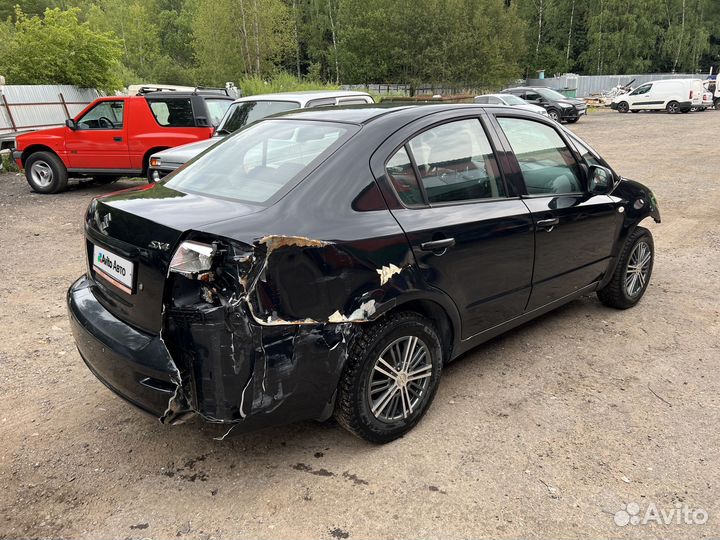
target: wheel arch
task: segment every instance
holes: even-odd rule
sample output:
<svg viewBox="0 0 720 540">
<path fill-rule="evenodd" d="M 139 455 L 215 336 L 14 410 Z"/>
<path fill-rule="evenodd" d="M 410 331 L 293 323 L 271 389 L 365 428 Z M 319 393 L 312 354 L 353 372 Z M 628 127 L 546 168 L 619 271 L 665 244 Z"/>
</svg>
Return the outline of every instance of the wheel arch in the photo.
<svg viewBox="0 0 720 540">
<path fill-rule="evenodd" d="M 46 145 L 40 144 L 32 144 L 22 151 L 21 160 L 23 167 L 25 167 L 25 164 L 30 155 L 37 152 L 47 152 L 51 153 L 57 157 L 65 165 L 64 161 L 62 159 L 55 150 L 50 147 Z"/>
<path fill-rule="evenodd" d="M 420 296 L 408 298 L 404 301 L 398 303 L 391 309 L 383 313 L 377 320 L 381 319 L 391 314 L 403 311 L 413 311 L 433 321 L 439 333 L 443 348 L 444 362 L 448 362 L 454 358 L 454 352 L 457 348 L 457 342 L 461 335 L 461 323 L 459 315 L 454 305 L 450 305 L 450 300 L 444 301 L 436 297 L 430 298 Z"/>
<path fill-rule="evenodd" d="M 149 166 L 149 160 L 152 154 L 166 150 L 172 147 L 167 146 L 156 146 L 146 151 L 143 156 L 142 161 L 142 174 L 143 176 L 147 174 L 148 164 Z"/>
</svg>

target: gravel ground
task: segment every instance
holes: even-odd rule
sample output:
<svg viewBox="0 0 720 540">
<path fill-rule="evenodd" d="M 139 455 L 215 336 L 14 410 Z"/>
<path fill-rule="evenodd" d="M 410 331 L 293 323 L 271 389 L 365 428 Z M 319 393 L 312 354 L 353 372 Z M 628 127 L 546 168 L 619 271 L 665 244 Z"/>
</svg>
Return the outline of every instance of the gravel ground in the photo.
<svg viewBox="0 0 720 540">
<path fill-rule="evenodd" d="M 217 440 L 219 428 L 198 423 L 166 428 L 116 397 L 89 373 L 75 350 L 64 308 L 65 289 L 84 269 L 80 217 L 91 197 L 115 188 L 80 186 L 57 196 L 34 195 L 21 175 L 0 174 L 0 401 L 0 537 L 152 538 L 354 538 L 443 537 L 557 538 L 716 537 L 720 535 L 719 339 L 720 333 L 720 193 L 717 180 L 720 158 L 713 138 L 720 113 L 709 111 L 687 115 L 594 113 L 571 128 L 596 147 L 621 174 L 651 185 L 657 195 L 664 223 L 650 226 L 656 238 L 657 257 L 651 285 L 639 306 L 623 312 L 605 308 L 591 295 L 472 351 L 446 369 L 436 400 L 422 423 L 405 438 L 384 446 L 370 445 L 347 434 L 333 423 L 305 423 Z M 680 507 L 706 511 L 706 524 L 656 523 L 621 526 L 625 505 L 639 504 L 641 519 L 648 508 L 667 513 Z"/>
</svg>

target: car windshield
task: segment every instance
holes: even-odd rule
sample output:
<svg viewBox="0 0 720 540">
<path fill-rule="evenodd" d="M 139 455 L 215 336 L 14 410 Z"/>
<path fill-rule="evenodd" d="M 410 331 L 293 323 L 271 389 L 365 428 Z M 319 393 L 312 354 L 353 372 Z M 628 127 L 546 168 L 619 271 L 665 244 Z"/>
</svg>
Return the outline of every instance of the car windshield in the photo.
<svg viewBox="0 0 720 540">
<path fill-rule="evenodd" d="M 546 98 L 552 100 L 565 100 L 568 98 L 557 91 L 547 88 L 536 88 L 537 93 Z"/>
<path fill-rule="evenodd" d="M 511 94 L 507 94 L 502 96 L 502 98 L 507 104 L 512 106 L 521 105 L 527 105 L 527 102 L 521 98 L 517 96 Z"/>
<path fill-rule="evenodd" d="M 300 103 L 293 101 L 282 101 L 260 100 L 258 101 L 246 101 L 238 103 L 234 103 L 228 110 L 224 121 L 218 128 L 218 134 L 227 134 L 232 133 L 240 129 L 253 122 L 274 114 L 300 108 Z"/>
<path fill-rule="evenodd" d="M 251 126 L 224 140 L 170 177 L 166 185 L 180 191 L 240 200 L 256 203 L 265 203 L 293 180 L 324 159 L 351 135 L 352 125 L 321 122 L 286 120 L 268 120 Z"/>
<path fill-rule="evenodd" d="M 225 99 L 206 99 L 205 101 L 209 113 L 211 125 L 214 126 L 218 126 L 232 102 L 231 100 Z"/>
</svg>

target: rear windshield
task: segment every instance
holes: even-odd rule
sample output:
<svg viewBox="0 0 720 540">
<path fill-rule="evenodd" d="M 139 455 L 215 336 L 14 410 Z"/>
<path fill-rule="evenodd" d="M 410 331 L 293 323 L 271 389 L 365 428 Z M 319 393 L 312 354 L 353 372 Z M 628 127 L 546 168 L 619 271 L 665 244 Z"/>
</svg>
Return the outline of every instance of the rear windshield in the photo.
<svg viewBox="0 0 720 540">
<path fill-rule="evenodd" d="M 232 100 L 224 99 L 207 99 L 206 97 L 205 101 L 207 109 L 208 109 L 209 117 L 212 126 L 218 126 L 226 112 L 232 103 Z"/>
<path fill-rule="evenodd" d="M 218 132 L 228 134 L 238 130 L 253 122 L 274 114 L 300 108 L 300 103 L 291 101 L 266 101 L 247 101 L 238 103 L 234 103 L 228 111 L 225 121 L 218 128 Z"/>
<path fill-rule="evenodd" d="M 354 126 L 346 124 L 289 120 L 268 120 L 249 127 L 226 139 L 171 176 L 166 185 L 178 190 L 207 195 L 241 200 L 254 203 L 265 203 L 302 174 L 324 159 L 350 136 Z"/>
</svg>

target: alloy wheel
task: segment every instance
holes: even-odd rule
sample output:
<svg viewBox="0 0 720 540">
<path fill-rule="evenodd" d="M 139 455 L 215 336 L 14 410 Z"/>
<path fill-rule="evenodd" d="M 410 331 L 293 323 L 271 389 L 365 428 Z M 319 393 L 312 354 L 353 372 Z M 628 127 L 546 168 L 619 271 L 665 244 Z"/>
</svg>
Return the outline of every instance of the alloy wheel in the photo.
<svg viewBox="0 0 720 540">
<path fill-rule="evenodd" d="M 650 247 L 646 242 L 641 241 L 634 247 L 628 260 L 624 283 L 625 289 L 628 296 L 632 298 L 641 293 L 646 284 L 652 257 L 652 252 Z"/>
<path fill-rule="evenodd" d="M 557 111 L 552 110 L 548 112 L 548 115 L 551 119 L 556 121 L 560 121 L 560 117 Z"/>
<path fill-rule="evenodd" d="M 421 339 L 415 336 L 405 336 L 394 341 L 384 349 L 375 362 L 368 383 L 369 387 L 367 392 L 371 413 L 380 421 L 390 423 L 407 418 L 420 409 L 421 401 L 425 398 L 433 371 L 432 361 L 428 347 Z"/>
<path fill-rule="evenodd" d="M 53 172 L 50 166 L 46 161 L 38 160 L 33 163 L 30 170 L 33 181 L 40 187 L 44 188 L 49 186 L 53 180 Z"/>
</svg>

